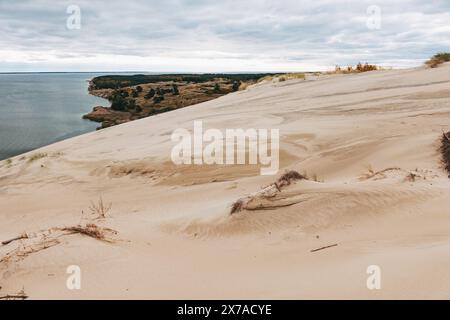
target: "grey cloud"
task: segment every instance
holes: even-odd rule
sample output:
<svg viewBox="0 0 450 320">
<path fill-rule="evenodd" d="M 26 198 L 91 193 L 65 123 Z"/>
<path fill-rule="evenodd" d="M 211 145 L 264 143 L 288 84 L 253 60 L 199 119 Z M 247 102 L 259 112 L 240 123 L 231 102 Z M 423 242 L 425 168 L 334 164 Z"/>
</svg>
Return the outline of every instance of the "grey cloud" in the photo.
<svg viewBox="0 0 450 320">
<path fill-rule="evenodd" d="M 129 0 L 125 1 L 93 1 L 81 0 L 69 1 L 29 0 L 18 2 L 0 0 L 0 69 L 16 67 L 22 64 L 28 68 L 52 68 L 52 63 L 62 68 L 68 60 L 79 58 L 78 62 L 66 65 L 81 67 L 87 58 L 86 67 L 97 64 L 98 68 L 114 66 L 114 62 L 105 63 L 102 57 L 128 56 L 131 66 L 136 57 L 145 60 L 147 70 L 157 58 L 163 64 L 166 57 L 168 66 L 173 61 L 186 60 L 186 69 L 198 69 L 201 65 L 195 67 L 190 65 L 197 57 L 214 70 L 214 61 L 219 59 L 232 61 L 237 66 L 256 65 L 265 70 L 275 69 L 274 65 L 286 64 L 294 69 L 299 69 L 298 62 L 312 66 L 329 67 L 338 64 L 353 64 L 361 60 L 386 64 L 394 62 L 400 66 L 416 65 L 436 51 L 448 50 L 450 46 L 450 5 L 447 0 L 427 2 L 411 0 L 388 1 L 384 0 L 375 1 L 382 11 L 381 30 L 369 30 L 366 26 L 366 9 L 373 1 L 318 0 L 314 1 L 263 1 L 259 0 L 237 1 L 178 0 L 158 1 Z M 82 13 L 82 30 L 67 30 L 66 25 L 66 9 L 69 4 L 79 5 Z M 45 64 L 39 64 L 36 60 L 46 60 Z M 121 59 L 115 67 L 120 68 Z"/>
</svg>

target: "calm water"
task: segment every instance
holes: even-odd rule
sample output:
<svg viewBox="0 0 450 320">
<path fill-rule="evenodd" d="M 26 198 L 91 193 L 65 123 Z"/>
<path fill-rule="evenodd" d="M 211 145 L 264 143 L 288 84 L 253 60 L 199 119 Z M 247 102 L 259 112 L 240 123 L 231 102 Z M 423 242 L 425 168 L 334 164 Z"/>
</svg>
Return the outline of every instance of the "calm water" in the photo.
<svg viewBox="0 0 450 320">
<path fill-rule="evenodd" d="M 81 119 L 82 115 L 92 110 L 92 106 L 101 105 L 107 106 L 108 102 L 103 99 L 89 95 L 87 90 L 88 80 L 101 74 L 79 73 L 74 73 L 50 74 L 0 74 L 0 160 L 61 140 L 95 130 L 98 124 L 90 121 Z"/>
</svg>

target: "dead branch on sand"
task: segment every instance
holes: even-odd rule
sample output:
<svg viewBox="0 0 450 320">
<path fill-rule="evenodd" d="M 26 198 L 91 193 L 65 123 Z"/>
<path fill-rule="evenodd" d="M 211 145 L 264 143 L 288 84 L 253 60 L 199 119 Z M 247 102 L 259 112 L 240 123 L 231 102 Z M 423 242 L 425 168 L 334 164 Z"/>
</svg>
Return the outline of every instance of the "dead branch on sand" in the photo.
<svg viewBox="0 0 450 320">
<path fill-rule="evenodd" d="M 29 296 L 25 293 L 24 289 L 22 289 L 16 294 L 9 294 L 2 296 L 0 296 L 0 300 L 24 300 L 28 298 Z M 0 288 L 1 290 L 1 286 Z"/>
<path fill-rule="evenodd" d="M 25 233 L 22 234 L 14 238 L 7 240 L 1 242 L 2 245 L 7 245 L 14 241 L 20 240 L 23 239 L 28 239 L 28 235 Z"/>
<path fill-rule="evenodd" d="M 72 227 L 52 228 L 40 232 L 40 236 L 33 237 L 33 240 L 26 240 L 14 249 L 10 251 L 0 258 L 0 264 L 7 264 L 20 261 L 31 254 L 47 249 L 60 244 L 59 237 L 75 234 L 79 234 L 87 236 L 94 239 L 110 243 L 114 243 L 112 236 L 117 234 L 117 231 L 107 228 L 100 227 L 91 223 L 91 224 L 71 226 Z M 24 239 L 32 239 L 31 237 L 23 238 Z"/>
<path fill-rule="evenodd" d="M 401 168 L 397 167 L 390 167 L 392 168 L 387 168 L 376 172 L 371 169 L 369 169 L 369 172 L 360 177 L 359 180 L 368 180 L 376 177 L 377 178 L 381 179 L 382 178 L 386 178 L 385 172 L 386 173 L 392 171 L 405 171 Z"/>
<path fill-rule="evenodd" d="M 116 235 L 117 231 L 107 228 L 100 227 L 94 224 L 87 224 L 83 226 L 79 225 L 70 227 L 58 228 L 59 230 L 70 233 L 71 234 L 77 234 L 85 235 L 92 238 L 103 241 L 113 243 L 111 242 L 115 242 L 113 240 L 107 237 L 107 233 Z"/>
<path fill-rule="evenodd" d="M 58 239 L 45 239 L 40 242 L 36 243 L 26 246 L 20 246 L 13 250 L 9 252 L 4 256 L 0 259 L 0 263 L 8 263 L 12 261 L 19 261 L 31 254 L 50 248 L 59 244 L 60 243 Z"/>
<path fill-rule="evenodd" d="M 335 247 L 339 245 L 337 244 L 334 244 L 330 245 L 322 247 L 315 249 L 310 250 L 310 252 L 315 252 L 319 251 L 333 247 Z"/>
<path fill-rule="evenodd" d="M 15 295 L 10 295 L 0 296 L 0 300 L 24 300 L 28 298 L 28 296 L 27 295 L 17 294 Z"/>
</svg>

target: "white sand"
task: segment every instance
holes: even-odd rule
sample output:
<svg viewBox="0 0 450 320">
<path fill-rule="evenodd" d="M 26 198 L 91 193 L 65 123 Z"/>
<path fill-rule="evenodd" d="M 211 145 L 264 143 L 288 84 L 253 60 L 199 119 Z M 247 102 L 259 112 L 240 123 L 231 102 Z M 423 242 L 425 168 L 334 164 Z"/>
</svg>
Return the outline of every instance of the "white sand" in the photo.
<svg viewBox="0 0 450 320">
<path fill-rule="evenodd" d="M 204 103 L 67 140 L 15 158 L 11 164 L 0 162 L 0 240 L 5 240 L 26 232 L 31 238 L 0 246 L 0 295 L 17 292 L 23 288 L 32 299 L 49 298 L 209 298 L 450 298 L 450 181 L 442 166 L 438 149 L 442 130 L 450 130 L 450 63 L 438 68 L 372 72 L 352 75 L 325 76 L 313 81 L 296 80 L 263 84 Z M 288 168 L 314 175 L 325 182 L 301 181 L 283 190 L 283 197 L 300 200 L 297 204 L 273 210 L 245 211 L 229 216 L 230 205 L 237 199 L 254 192 L 274 181 L 277 177 L 259 176 L 256 168 L 196 166 L 180 168 L 170 164 L 171 132 L 179 127 L 191 130 L 195 119 L 202 119 L 205 126 L 217 128 L 280 128 L 282 172 Z M 89 217 L 89 204 L 101 197 L 113 205 L 109 218 L 94 223 L 119 231 L 112 244 L 76 234 L 66 235 L 45 232 L 51 228 L 79 224 L 82 210 Z M 79 264 L 82 271 L 82 290 L 69 291 L 66 287 L 66 267 Z M 381 290 L 368 290 L 366 269 L 370 264 L 381 267 Z M 309 250 L 336 243 L 338 246 L 313 253 Z M 44 158 L 28 161 L 37 152 L 46 153 Z M 376 172 L 389 168 L 400 168 L 371 176 L 370 170 Z M 417 175 L 415 182 L 407 178 L 412 171 Z M 45 241 L 57 242 L 46 249 Z"/>
</svg>

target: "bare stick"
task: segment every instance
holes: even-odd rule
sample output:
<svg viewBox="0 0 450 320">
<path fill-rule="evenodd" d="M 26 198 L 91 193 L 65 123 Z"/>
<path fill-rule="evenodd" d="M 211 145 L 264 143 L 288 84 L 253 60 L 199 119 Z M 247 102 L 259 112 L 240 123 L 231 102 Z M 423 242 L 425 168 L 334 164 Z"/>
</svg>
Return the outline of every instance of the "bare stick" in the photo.
<svg viewBox="0 0 450 320">
<path fill-rule="evenodd" d="M 19 293 L 21 294 L 16 294 L 10 295 L 0 296 L 0 300 L 16 300 L 21 299 L 19 300 L 24 300 L 28 298 L 29 297 L 25 294 Z"/>
<path fill-rule="evenodd" d="M 0 243 L 3 245 L 6 245 L 14 241 L 15 241 L 23 239 L 27 239 L 28 237 L 28 235 L 27 234 L 23 234 L 21 235 L 16 237 L 9 240 L 6 240 Z"/>
<path fill-rule="evenodd" d="M 311 250 L 310 252 L 315 252 L 325 249 L 338 246 L 338 244 L 334 244 L 326 246 Z"/>
</svg>

